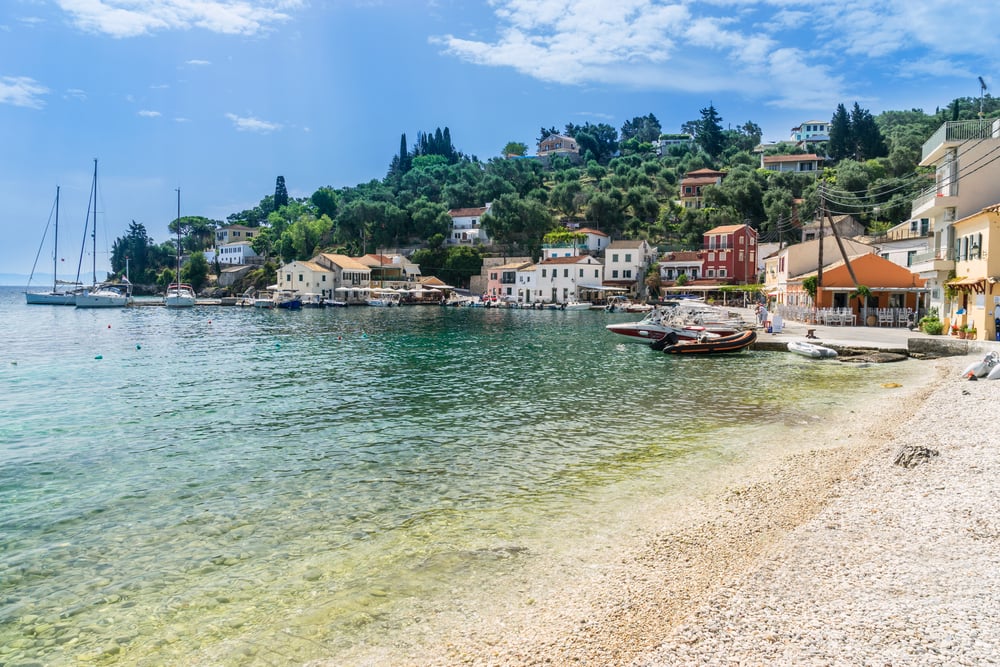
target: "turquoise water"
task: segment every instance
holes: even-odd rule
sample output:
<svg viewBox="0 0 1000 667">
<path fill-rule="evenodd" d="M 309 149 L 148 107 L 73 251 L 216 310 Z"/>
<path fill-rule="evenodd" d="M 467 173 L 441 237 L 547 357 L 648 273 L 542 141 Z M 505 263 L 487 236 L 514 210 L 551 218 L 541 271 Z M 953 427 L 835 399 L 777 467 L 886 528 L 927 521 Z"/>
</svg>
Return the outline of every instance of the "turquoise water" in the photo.
<svg viewBox="0 0 1000 667">
<path fill-rule="evenodd" d="M 391 644 L 408 622 L 397 613 L 402 603 L 444 597 L 456 582 L 469 589 L 481 577 L 503 578 L 540 543 L 555 549 L 564 537 L 552 529 L 570 518 L 580 532 L 605 520 L 594 503 L 631 502 L 628 493 L 656 493 L 671 484 L 697 484 L 697 474 L 740 461 L 755 432 L 818 410 L 838 410 L 843 396 L 880 380 L 882 371 L 759 352 L 724 358 L 688 359 L 658 354 L 604 331 L 605 323 L 637 317 L 625 314 L 415 307 L 281 311 L 214 307 L 174 310 L 152 307 L 108 311 L 25 305 L 20 291 L 0 287 L 0 664 L 292 664 L 341 655 L 359 645 Z"/>
</svg>

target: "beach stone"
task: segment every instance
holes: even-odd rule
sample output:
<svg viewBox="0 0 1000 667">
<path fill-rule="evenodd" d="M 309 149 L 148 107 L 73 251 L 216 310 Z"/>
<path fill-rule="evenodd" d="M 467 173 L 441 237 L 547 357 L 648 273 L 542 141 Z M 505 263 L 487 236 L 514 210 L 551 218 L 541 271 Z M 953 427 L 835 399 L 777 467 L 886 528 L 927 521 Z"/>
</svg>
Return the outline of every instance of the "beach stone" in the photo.
<svg viewBox="0 0 1000 667">
<path fill-rule="evenodd" d="M 925 462 L 934 457 L 939 455 L 938 451 L 923 446 L 906 444 L 902 446 L 895 456 L 894 464 L 906 468 L 913 468 L 920 464 Z"/>
</svg>

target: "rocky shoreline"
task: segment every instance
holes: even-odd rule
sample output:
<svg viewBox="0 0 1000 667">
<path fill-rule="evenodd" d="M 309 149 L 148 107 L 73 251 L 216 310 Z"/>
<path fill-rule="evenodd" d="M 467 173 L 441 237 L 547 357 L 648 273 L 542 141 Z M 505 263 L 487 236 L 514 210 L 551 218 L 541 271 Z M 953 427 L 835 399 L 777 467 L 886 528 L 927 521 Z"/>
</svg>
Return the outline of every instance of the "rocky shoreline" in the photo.
<svg viewBox="0 0 1000 667">
<path fill-rule="evenodd" d="M 925 382 L 862 413 L 847 415 L 804 450 L 773 461 L 759 461 L 722 491 L 697 500 L 670 516 L 657 516 L 660 527 L 641 531 L 634 543 L 617 545 L 617 558 L 601 564 L 576 564 L 585 576 L 547 590 L 528 580 L 516 582 L 521 602 L 506 608 L 464 609 L 465 621 L 450 635 L 423 647 L 402 647 L 408 665 L 676 665 L 995 664 L 1000 647 L 1000 496 L 994 491 L 1000 461 L 995 414 L 1000 383 L 964 381 L 959 375 L 970 357 L 926 361 Z M 909 467 L 892 463 L 902 447 L 912 443 L 940 452 Z M 363 664 L 377 664 L 379 658 L 369 655 Z"/>
</svg>

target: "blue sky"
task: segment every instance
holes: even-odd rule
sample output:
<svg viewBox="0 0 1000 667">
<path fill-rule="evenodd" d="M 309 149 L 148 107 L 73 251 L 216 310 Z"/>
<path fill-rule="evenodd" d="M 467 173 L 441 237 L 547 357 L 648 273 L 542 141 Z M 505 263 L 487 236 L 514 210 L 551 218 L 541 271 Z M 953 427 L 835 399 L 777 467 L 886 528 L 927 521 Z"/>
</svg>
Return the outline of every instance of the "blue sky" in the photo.
<svg viewBox="0 0 1000 667">
<path fill-rule="evenodd" d="M 669 133 L 713 102 L 726 124 L 759 123 L 767 141 L 787 138 L 793 126 L 810 119 L 829 120 L 838 102 L 871 110 L 922 108 L 929 112 L 957 97 L 979 95 L 978 75 L 992 88 L 998 59 L 990 4 L 879 1 L 603 0 L 406 0 L 5 0 L 0 10 L 0 186 L 6 210 L 1 217 L 0 273 L 29 273 L 59 184 L 62 188 L 60 256 L 76 266 L 95 157 L 99 160 L 98 265 L 107 265 L 105 252 L 133 219 L 144 224 L 156 243 L 166 240 L 181 188 L 181 213 L 218 219 L 257 204 L 283 175 L 291 196 L 307 196 L 321 186 L 344 187 L 383 177 L 404 131 L 411 146 L 418 132 L 448 126 L 457 149 L 485 160 L 498 155 L 508 140 L 534 145 L 541 127 L 606 122 L 618 128 L 632 117 L 653 113 Z M 48 266 L 49 250 L 42 250 L 41 266 Z"/>
</svg>

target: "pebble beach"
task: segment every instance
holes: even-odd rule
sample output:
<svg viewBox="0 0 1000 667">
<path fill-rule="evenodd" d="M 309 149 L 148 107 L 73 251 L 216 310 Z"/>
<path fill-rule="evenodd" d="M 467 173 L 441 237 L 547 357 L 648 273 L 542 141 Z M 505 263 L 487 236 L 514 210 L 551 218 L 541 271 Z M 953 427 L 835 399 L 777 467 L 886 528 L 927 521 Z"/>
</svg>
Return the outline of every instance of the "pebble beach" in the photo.
<svg viewBox="0 0 1000 667">
<path fill-rule="evenodd" d="M 962 379 L 961 370 L 982 355 L 921 361 L 920 378 L 867 410 L 833 417 L 804 451 L 754 462 L 681 508 L 656 507 L 628 538 L 605 544 L 594 535 L 594 557 L 557 565 L 563 576 L 514 582 L 515 591 L 504 599 L 440 613 L 456 616 L 450 633 L 398 648 L 412 665 L 998 665 L 1000 650 L 1000 496 L 996 491 L 1000 457 L 995 417 L 1000 383 Z M 907 468 L 893 462 L 905 445 L 918 445 L 938 452 Z M 357 655 L 358 664 L 381 664 L 386 655 Z"/>
</svg>

